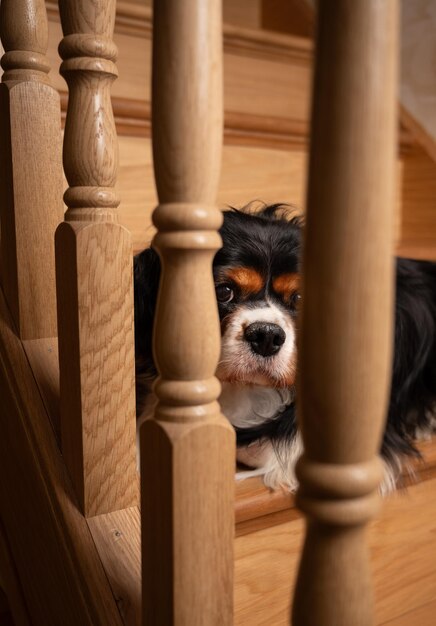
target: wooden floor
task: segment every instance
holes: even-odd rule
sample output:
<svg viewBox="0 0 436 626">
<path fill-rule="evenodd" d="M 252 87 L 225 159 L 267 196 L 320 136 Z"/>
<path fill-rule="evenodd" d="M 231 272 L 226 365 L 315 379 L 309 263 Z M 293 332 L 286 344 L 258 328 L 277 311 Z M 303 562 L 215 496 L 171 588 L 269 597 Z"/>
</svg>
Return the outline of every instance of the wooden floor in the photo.
<svg viewBox="0 0 436 626">
<path fill-rule="evenodd" d="M 376 626 L 433 626 L 436 622 L 436 442 L 421 445 L 426 462 L 418 468 L 416 480 L 386 499 L 379 519 L 372 523 L 369 533 L 369 543 L 374 575 Z M 301 547 L 304 524 L 289 495 L 270 494 L 269 501 L 262 497 L 262 488 L 259 479 L 249 479 L 258 485 L 258 491 L 248 485 L 238 485 L 236 557 L 236 626 L 287 626 L 292 590 Z M 259 507 L 263 507 L 264 516 L 253 516 Z"/>
<path fill-rule="evenodd" d="M 416 480 L 386 499 L 379 519 L 372 524 L 368 534 L 374 575 L 376 626 L 433 626 L 436 622 L 436 440 L 421 444 L 424 462 L 416 466 Z M 235 597 L 235 626 L 287 626 L 294 582 L 304 529 L 304 521 L 295 506 L 293 495 L 279 491 L 270 492 L 263 486 L 260 478 L 250 478 L 236 484 Z M 131 626 L 138 626 L 140 601 L 139 512 L 127 519 L 131 511 L 112 516 L 100 516 L 90 520 L 89 528 L 113 592 L 128 610 L 125 615 L 125 623 Z M 58 373 L 56 340 L 40 340 L 24 343 L 25 352 L 55 432 L 58 433 Z M 0 602 L 0 626 L 9 625 L 6 606 Z M 120 530 L 114 540 L 114 527 Z"/>
</svg>

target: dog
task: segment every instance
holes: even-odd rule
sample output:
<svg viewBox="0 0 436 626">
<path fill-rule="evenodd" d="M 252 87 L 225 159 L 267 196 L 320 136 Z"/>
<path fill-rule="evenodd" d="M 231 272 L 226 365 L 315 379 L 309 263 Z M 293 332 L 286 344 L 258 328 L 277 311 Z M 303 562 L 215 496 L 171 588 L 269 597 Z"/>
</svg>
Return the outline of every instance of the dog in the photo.
<svg viewBox="0 0 436 626">
<path fill-rule="evenodd" d="M 224 414 L 235 427 L 237 439 L 237 460 L 250 468 L 261 468 L 266 486 L 275 489 L 282 487 L 293 492 L 297 485 L 294 470 L 295 463 L 303 450 L 296 417 L 295 382 L 298 364 L 296 342 L 298 327 L 299 289 L 303 223 L 287 206 L 277 204 L 263 207 L 260 211 L 230 209 L 223 212 L 224 220 L 220 232 L 224 245 L 214 257 L 213 271 L 221 329 L 221 353 L 216 374 L 223 388 L 219 400 Z M 411 458 L 420 456 L 415 444 L 415 438 L 432 430 L 436 405 L 436 263 L 397 258 L 396 269 L 395 342 L 390 399 L 386 425 L 380 451 L 386 468 L 382 491 L 392 491 Z M 136 381 L 138 424 L 151 415 L 155 401 L 151 389 L 157 373 L 152 354 L 152 333 L 160 272 L 159 256 L 151 247 L 134 258 Z"/>
</svg>

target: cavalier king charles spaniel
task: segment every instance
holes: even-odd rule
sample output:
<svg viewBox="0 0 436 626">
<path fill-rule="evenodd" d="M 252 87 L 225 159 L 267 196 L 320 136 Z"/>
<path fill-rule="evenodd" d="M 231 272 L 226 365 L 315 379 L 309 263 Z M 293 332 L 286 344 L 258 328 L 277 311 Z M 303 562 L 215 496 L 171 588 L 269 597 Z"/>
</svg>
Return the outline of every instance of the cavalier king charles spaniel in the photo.
<svg viewBox="0 0 436 626">
<path fill-rule="evenodd" d="M 221 354 L 216 374 L 222 385 L 220 403 L 224 414 L 234 426 L 237 435 L 238 461 L 251 468 L 260 468 L 266 485 L 272 488 L 281 486 L 293 491 L 296 487 L 294 466 L 303 449 L 296 418 L 295 376 L 298 366 L 296 339 L 298 331 L 298 315 L 301 250 L 303 225 L 300 217 L 292 217 L 284 205 L 271 205 L 255 213 L 233 209 L 225 211 L 221 234 L 223 245 L 214 258 L 213 271 L 221 329 Z M 386 470 L 381 490 L 388 491 L 394 488 L 408 459 L 419 456 L 414 441 L 420 434 L 431 431 L 436 407 L 436 263 L 398 258 L 396 268 L 395 345 L 389 410 L 381 448 Z M 152 387 L 157 375 L 152 353 L 152 333 L 160 271 L 159 257 L 151 247 L 135 257 L 135 332 L 137 405 L 138 425 L 152 413 L 155 402 Z"/>
</svg>

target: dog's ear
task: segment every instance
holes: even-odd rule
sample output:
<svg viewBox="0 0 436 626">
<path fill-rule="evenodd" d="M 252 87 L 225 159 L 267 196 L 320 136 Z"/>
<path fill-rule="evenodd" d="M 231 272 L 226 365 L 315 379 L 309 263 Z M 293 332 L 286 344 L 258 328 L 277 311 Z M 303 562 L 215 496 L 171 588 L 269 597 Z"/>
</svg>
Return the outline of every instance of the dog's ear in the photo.
<svg viewBox="0 0 436 626">
<path fill-rule="evenodd" d="M 157 298 L 160 274 L 160 261 L 157 253 L 151 248 L 147 248 L 134 258 L 134 299 L 135 321 L 135 340 L 136 358 L 140 357 L 151 357 L 151 341 L 154 316 Z"/>
<path fill-rule="evenodd" d="M 152 339 L 153 325 L 160 274 L 160 261 L 158 255 L 152 248 L 148 248 L 134 258 L 134 297 L 135 329 L 135 366 L 136 388 L 136 406 L 137 418 L 141 414 L 144 408 L 146 399 L 150 393 L 157 374 L 153 359 L 152 346 Z"/>
</svg>

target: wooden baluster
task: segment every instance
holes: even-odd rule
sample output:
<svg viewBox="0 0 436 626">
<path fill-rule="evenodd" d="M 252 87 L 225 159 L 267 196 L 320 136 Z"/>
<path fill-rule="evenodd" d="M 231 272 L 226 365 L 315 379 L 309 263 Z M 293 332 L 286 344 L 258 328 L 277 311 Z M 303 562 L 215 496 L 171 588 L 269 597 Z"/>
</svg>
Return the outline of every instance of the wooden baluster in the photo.
<svg viewBox="0 0 436 626">
<path fill-rule="evenodd" d="M 381 462 L 377 457 L 387 405 L 390 382 L 393 303 L 393 213 L 396 154 L 398 9 L 396 0 L 320 0 L 305 248 L 299 403 L 305 452 L 296 469 L 301 483 L 297 503 L 309 519 L 296 588 L 293 615 L 293 626 L 368 626 L 373 623 L 371 580 L 364 529 L 379 507 L 378 485 L 382 474 Z"/>
<path fill-rule="evenodd" d="M 154 5 L 153 92 L 153 142 L 155 173 L 160 204 L 152 217 L 159 231 L 153 242 L 161 257 L 163 267 L 154 338 L 155 359 L 161 376 L 154 388 L 159 401 L 154 419 L 145 422 L 141 428 L 143 624 L 148 626 L 161 624 L 224 626 L 232 623 L 234 515 L 233 510 L 235 449 L 234 433 L 220 412 L 217 400 L 221 387 L 214 375 L 220 349 L 219 326 L 211 267 L 212 258 L 222 242 L 216 232 L 223 218 L 215 205 L 220 166 L 222 137 L 222 72 L 221 3 L 217 0 L 161 0 Z"/>
<path fill-rule="evenodd" d="M 63 453 L 85 515 L 89 516 L 134 505 L 137 499 L 135 432 L 132 261 L 131 235 L 117 221 L 118 196 L 115 187 L 118 165 L 118 149 L 109 89 L 117 74 L 115 63 L 117 51 L 112 39 L 115 15 L 115 0 L 60 0 L 59 4 L 64 37 L 60 45 L 61 71 L 70 88 L 64 140 L 64 167 L 69 186 L 64 197 L 68 210 L 56 234 L 56 260 L 61 388 L 61 429 Z"/>
<path fill-rule="evenodd" d="M 4 71 L 0 88 L 0 202 L 2 237 L 1 251 L 2 285 L 19 334 L 22 339 L 32 339 L 55 336 L 57 332 L 56 323 L 55 267 L 54 254 L 54 232 L 63 215 L 62 195 L 61 126 L 59 95 L 51 85 L 48 74 L 50 68 L 46 56 L 48 40 L 48 26 L 44 0 L 2 0 L 0 8 L 0 33 L 5 53 L 0 61 Z"/>
</svg>

